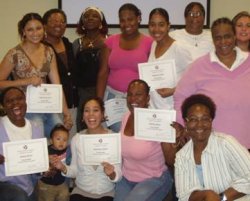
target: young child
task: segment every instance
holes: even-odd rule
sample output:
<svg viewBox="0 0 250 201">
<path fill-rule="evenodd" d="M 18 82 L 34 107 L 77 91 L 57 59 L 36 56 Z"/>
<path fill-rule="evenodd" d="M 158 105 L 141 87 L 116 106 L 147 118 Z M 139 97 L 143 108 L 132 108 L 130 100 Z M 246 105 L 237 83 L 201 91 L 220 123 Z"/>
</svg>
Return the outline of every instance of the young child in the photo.
<svg viewBox="0 0 250 201">
<path fill-rule="evenodd" d="M 48 171 L 44 173 L 42 178 L 39 180 L 38 185 L 38 201 L 68 201 L 69 199 L 69 190 L 68 186 L 65 182 L 65 178 L 61 173 L 61 171 L 55 168 L 50 167 Z M 64 163 L 65 163 L 66 157 L 66 153 L 69 135 L 68 131 L 63 125 L 59 124 L 58 124 L 51 130 L 50 137 L 50 143 L 51 143 L 48 147 L 49 157 L 51 161 L 54 158 L 56 158 Z"/>
<path fill-rule="evenodd" d="M 107 129 L 102 126 L 102 122 L 104 118 L 104 105 L 103 100 L 97 97 L 88 99 L 83 106 L 83 119 L 87 125 L 87 129 L 83 130 L 75 135 L 72 139 L 71 143 L 72 159 L 70 166 L 64 165 L 60 160 L 52 162 L 54 163 L 52 164 L 62 171 L 67 177 L 76 178 L 75 183 L 76 185 L 72 192 L 70 196 L 70 201 L 91 201 L 95 200 L 102 201 L 112 201 L 114 194 L 114 183 L 118 181 L 121 177 L 121 172 L 119 164 L 112 165 L 107 162 L 103 162 L 102 164 L 98 165 L 87 165 L 83 164 L 83 158 L 84 156 L 81 150 L 80 136 L 83 134 L 87 134 L 91 135 L 98 134 L 108 134 L 113 132 Z"/>
</svg>

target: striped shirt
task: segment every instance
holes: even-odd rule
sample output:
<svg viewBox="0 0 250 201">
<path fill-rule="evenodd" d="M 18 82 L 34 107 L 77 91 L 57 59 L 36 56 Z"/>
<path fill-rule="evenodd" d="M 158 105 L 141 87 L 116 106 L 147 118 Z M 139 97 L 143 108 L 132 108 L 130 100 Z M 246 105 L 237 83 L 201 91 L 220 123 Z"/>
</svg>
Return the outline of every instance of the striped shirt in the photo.
<svg viewBox="0 0 250 201">
<path fill-rule="evenodd" d="M 192 192 L 196 190 L 212 190 L 219 194 L 220 193 L 231 187 L 238 191 L 248 195 L 236 200 L 239 201 L 250 201 L 250 155 L 248 151 L 231 136 L 220 133 L 212 133 L 209 138 L 208 144 L 202 153 L 201 160 L 202 172 L 203 170 L 204 187 L 201 185 L 197 174 L 195 160 L 194 161 L 193 143 L 191 139 L 177 154 L 175 164 L 175 179 L 177 194 L 179 201 L 188 201 L 189 198 Z"/>
</svg>

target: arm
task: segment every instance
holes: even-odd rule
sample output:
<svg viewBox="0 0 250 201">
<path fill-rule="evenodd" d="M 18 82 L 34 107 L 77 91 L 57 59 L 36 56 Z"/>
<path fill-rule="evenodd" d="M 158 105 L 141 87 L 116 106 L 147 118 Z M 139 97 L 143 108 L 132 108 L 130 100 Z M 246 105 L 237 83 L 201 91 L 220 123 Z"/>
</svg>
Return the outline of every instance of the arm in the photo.
<svg viewBox="0 0 250 201">
<path fill-rule="evenodd" d="M 215 192 L 211 190 L 201 190 L 199 191 L 193 191 L 190 196 L 188 200 L 189 201 L 221 201 L 220 196 Z"/>
<path fill-rule="evenodd" d="M 231 182 L 231 186 L 227 189 L 224 192 L 228 200 L 229 201 L 231 201 L 239 198 L 242 197 L 247 194 L 250 194 L 250 155 L 247 149 L 244 147 L 237 141 L 231 136 L 227 136 L 225 147 L 224 146 L 225 152 L 226 160 L 229 161 L 230 167 L 230 171 L 234 172 L 236 175 L 235 179 Z"/>
<path fill-rule="evenodd" d="M 61 84 L 57 67 L 56 60 L 54 52 L 53 53 L 53 54 L 51 62 L 50 70 L 49 74 L 49 78 L 52 84 Z M 69 129 L 71 128 L 73 124 L 70 113 L 68 109 L 67 104 L 64 93 L 63 94 L 63 110 L 64 120 L 64 124 L 67 129 Z"/>
<path fill-rule="evenodd" d="M 31 84 L 35 86 L 37 86 L 41 84 L 42 83 L 42 79 L 39 77 L 35 76 L 28 78 L 13 80 L 7 80 L 9 76 L 14 68 L 14 63 L 11 62 L 11 52 L 9 51 L 5 57 L 3 59 L 0 65 L 0 89 L 6 88 L 9 87 L 17 87 L 26 86 Z"/>
<path fill-rule="evenodd" d="M 104 96 L 105 91 L 108 78 L 109 72 L 108 61 L 111 50 L 106 46 L 102 48 L 100 56 L 100 66 L 97 78 L 97 91 L 96 93 L 98 97 L 103 98 Z"/>
</svg>

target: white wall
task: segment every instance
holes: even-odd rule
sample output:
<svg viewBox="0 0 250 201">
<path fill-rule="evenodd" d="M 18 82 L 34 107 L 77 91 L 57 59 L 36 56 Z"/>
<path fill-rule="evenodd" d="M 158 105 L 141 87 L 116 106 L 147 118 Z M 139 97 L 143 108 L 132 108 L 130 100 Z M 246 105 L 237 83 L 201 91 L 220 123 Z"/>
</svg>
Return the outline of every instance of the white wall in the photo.
<svg viewBox="0 0 250 201">
<path fill-rule="evenodd" d="M 17 22 L 21 19 L 23 15 L 29 12 L 37 12 L 42 15 L 47 10 L 51 8 L 58 8 L 58 0 L 27 0 L 23 1 L 19 0 L 0 0 L 0 15 L 1 13 L 0 22 L 1 27 L 0 36 L 0 61 L 8 50 L 13 47 L 20 42 L 18 35 L 17 28 Z M 210 0 L 211 3 L 210 8 L 210 24 L 214 20 L 218 18 L 223 16 L 232 18 L 237 12 L 244 10 L 250 11 L 250 0 Z M 71 40 L 73 40 L 78 37 L 75 33 L 75 29 L 71 28 L 67 30 L 65 35 Z M 110 29 L 110 33 L 114 33 L 119 32 L 119 29 Z M 146 29 L 143 30 L 143 32 L 147 33 Z M 85 7 L 83 4 L 83 8 Z"/>
</svg>

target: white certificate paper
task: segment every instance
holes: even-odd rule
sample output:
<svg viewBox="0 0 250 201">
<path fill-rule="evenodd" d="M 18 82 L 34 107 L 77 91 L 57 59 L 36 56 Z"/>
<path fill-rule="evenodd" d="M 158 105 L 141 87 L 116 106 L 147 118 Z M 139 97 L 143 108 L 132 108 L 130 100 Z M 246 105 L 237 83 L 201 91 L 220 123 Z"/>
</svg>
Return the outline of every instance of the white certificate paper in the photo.
<svg viewBox="0 0 250 201">
<path fill-rule="evenodd" d="M 177 79 L 177 75 L 176 71 L 175 62 L 174 60 L 160 60 L 162 61 L 157 61 L 145 63 L 142 63 L 138 64 L 139 75 L 140 79 L 141 79 L 147 82 L 150 87 L 151 92 L 152 91 L 156 89 L 163 88 L 172 88 L 176 86 Z"/>
<path fill-rule="evenodd" d="M 107 118 L 106 122 L 107 126 L 109 126 L 117 122 L 119 122 L 121 121 L 124 114 L 128 111 L 126 99 L 120 98 L 115 98 L 113 99 L 112 99 L 105 101 L 105 115 Z"/>
<path fill-rule="evenodd" d="M 36 87 L 30 84 L 27 88 L 26 96 L 27 108 L 27 112 L 30 113 L 62 113 L 62 107 L 63 109 L 62 101 L 63 103 L 62 93 L 63 95 L 62 89 L 62 85 L 58 84 L 40 84 L 42 85 Z"/>
<path fill-rule="evenodd" d="M 173 129 L 170 124 L 174 121 L 176 121 L 176 111 L 174 110 L 163 110 L 153 109 L 139 108 L 135 108 L 134 112 L 135 120 L 135 138 L 138 139 L 164 142 L 175 143 L 175 142 L 176 135 L 174 127 Z"/>
<path fill-rule="evenodd" d="M 3 152 L 5 159 L 5 172 L 6 176 L 13 176 L 30 174 L 42 172 L 47 171 L 49 167 L 48 151 L 47 144 L 47 139 L 45 138 L 39 138 L 41 139 L 36 139 L 20 141 L 8 142 L 3 143 Z"/>
<path fill-rule="evenodd" d="M 80 134 L 80 140 L 83 156 L 83 164 L 88 165 L 100 165 L 103 161 L 111 163 L 109 164 L 114 164 L 121 163 L 121 138 L 120 133 L 114 133 L 110 134 Z"/>
</svg>

